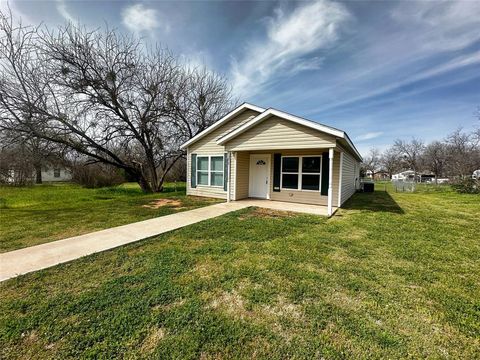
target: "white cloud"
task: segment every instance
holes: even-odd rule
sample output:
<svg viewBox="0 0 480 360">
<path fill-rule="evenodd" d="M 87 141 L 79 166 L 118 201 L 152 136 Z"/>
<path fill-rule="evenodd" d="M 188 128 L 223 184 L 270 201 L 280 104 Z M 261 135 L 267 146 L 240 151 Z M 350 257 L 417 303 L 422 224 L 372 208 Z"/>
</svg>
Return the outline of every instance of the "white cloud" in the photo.
<svg viewBox="0 0 480 360">
<path fill-rule="evenodd" d="M 56 8 L 57 10 L 64 19 L 68 22 L 75 23 L 77 20 L 72 16 L 68 10 L 67 6 L 64 0 L 57 0 L 56 3 Z"/>
<path fill-rule="evenodd" d="M 160 22 L 159 15 L 155 9 L 148 8 L 141 4 L 136 4 L 126 7 L 122 12 L 122 21 L 125 26 L 132 31 L 136 33 L 146 32 L 150 32 L 157 28 L 161 28 L 165 31 L 169 31 L 169 24 L 165 21 Z"/>
<path fill-rule="evenodd" d="M 330 48 L 339 39 L 342 28 L 351 17 L 349 11 L 341 4 L 324 0 L 301 5 L 287 14 L 279 8 L 275 12 L 275 16 L 268 19 L 266 38 L 262 41 L 258 41 L 248 44 L 242 53 L 246 54 L 240 59 L 232 58 L 231 73 L 235 92 L 242 96 L 248 92 L 251 96 L 254 91 L 260 91 L 262 85 L 283 74 L 291 75 L 300 71 L 318 69 L 322 62 L 322 58 L 317 56 L 312 59 L 308 56 L 317 51 Z"/>
<path fill-rule="evenodd" d="M 36 24 L 29 16 L 22 12 L 20 10 L 16 5 L 16 1 L 12 0 L 0 0 L 0 11 L 4 13 L 5 14 L 9 13 L 10 10 L 15 21 L 20 21 L 25 25 L 29 25 Z"/>
<path fill-rule="evenodd" d="M 370 140 L 378 137 L 382 135 L 384 133 L 382 132 L 367 132 L 367 133 L 360 135 L 355 138 L 359 141 L 361 141 Z"/>
<path fill-rule="evenodd" d="M 394 9 L 391 14 L 392 19 L 398 23 L 406 29 L 412 29 L 412 36 L 409 36 L 411 46 L 418 46 L 423 49 L 429 51 L 450 51 L 465 48 L 480 39 L 480 2 L 476 1 L 421 1 L 419 2 L 409 2 L 407 6 L 403 3 Z"/>
</svg>

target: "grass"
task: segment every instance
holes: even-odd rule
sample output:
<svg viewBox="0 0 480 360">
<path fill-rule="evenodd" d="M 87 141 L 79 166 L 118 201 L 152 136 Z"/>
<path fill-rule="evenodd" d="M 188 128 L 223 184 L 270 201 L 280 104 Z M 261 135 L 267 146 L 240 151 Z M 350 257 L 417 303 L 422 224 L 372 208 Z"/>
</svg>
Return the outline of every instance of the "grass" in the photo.
<svg viewBox="0 0 480 360">
<path fill-rule="evenodd" d="M 428 193 L 400 193 L 377 191 L 372 194 L 357 194 L 331 219 L 251 208 L 232 213 L 144 241 L 83 258 L 73 262 L 16 278 L 0 284 L 0 358 L 5 359 L 46 358 L 179 358 L 183 359 L 258 358 L 270 359 L 305 358 L 341 359 L 346 358 L 454 358 L 471 359 L 480 357 L 480 247 L 479 196 L 461 195 L 449 191 Z"/>
<path fill-rule="evenodd" d="M 71 183 L 54 183 L 21 188 L 0 186 L 0 252 L 4 252 L 94 231 L 160 216 L 211 204 L 217 200 L 189 197 L 185 197 L 185 183 L 176 184 L 168 183 L 164 192 L 160 194 L 144 194 L 136 184 L 131 183 L 113 187 L 97 189 L 87 189 Z M 178 204 L 169 204 L 155 209 L 148 205 L 159 199 L 173 199 L 178 200 Z"/>
</svg>

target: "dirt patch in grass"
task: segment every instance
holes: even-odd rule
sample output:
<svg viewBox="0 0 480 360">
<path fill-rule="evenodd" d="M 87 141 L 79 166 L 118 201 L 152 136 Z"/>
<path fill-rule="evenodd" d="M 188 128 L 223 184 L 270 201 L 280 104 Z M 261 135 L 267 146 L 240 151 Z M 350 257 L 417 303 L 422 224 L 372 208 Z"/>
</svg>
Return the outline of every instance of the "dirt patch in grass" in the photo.
<svg viewBox="0 0 480 360">
<path fill-rule="evenodd" d="M 161 328 L 155 327 L 150 330 L 148 334 L 144 340 L 141 346 L 141 353 L 149 353 L 153 352 L 160 341 L 165 337 L 166 332 L 164 328 Z"/>
<path fill-rule="evenodd" d="M 254 218 L 272 218 L 270 219 L 279 218 L 283 218 L 294 217 L 295 213 L 285 211 L 281 211 L 264 208 L 255 208 L 255 209 L 249 212 L 238 217 L 239 220 L 245 220 L 253 217 Z"/>
<path fill-rule="evenodd" d="M 299 305 L 288 302 L 283 296 L 279 296 L 276 303 L 273 305 L 265 305 L 263 309 L 266 313 L 275 317 L 286 317 L 292 319 L 298 320 L 302 318 L 303 314 Z"/>
<path fill-rule="evenodd" d="M 173 207 L 178 208 L 182 206 L 182 202 L 176 199 L 156 199 L 148 204 L 142 205 L 142 207 L 152 209 L 158 209 L 165 206 Z"/>
<path fill-rule="evenodd" d="M 249 317 L 253 314 L 245 308 L 245 303 L 243 297 L 235 290 L 228 292 L 223 292 L 218 296 L 212 300 L 208 307 L 212 309 L 222 309 L 226 312 L 231 315 L 237 316 L 241 318 Z"/>
</svg>

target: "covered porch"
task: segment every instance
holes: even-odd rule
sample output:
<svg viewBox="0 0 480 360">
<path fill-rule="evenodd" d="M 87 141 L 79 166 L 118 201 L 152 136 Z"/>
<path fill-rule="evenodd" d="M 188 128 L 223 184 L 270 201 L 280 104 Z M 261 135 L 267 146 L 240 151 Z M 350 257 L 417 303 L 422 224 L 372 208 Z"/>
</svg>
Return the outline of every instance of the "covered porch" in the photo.
<svg viewBox="0 0 480 360">
<path fill-rule="evenodd" d="M 226 158 L 229 170 L 226 175 L 227 189 L 227 202 L 234 201 L 247 201 L 256 206 L 278 210 L 300 212 L 327 216 L 331 216 L 340 205 L 340 187 L 342 152 L 334 147 L 324 148 L 302 148 L 291 149 L 254 149 L 246 151 L 226 151 Z"/>
</svg>

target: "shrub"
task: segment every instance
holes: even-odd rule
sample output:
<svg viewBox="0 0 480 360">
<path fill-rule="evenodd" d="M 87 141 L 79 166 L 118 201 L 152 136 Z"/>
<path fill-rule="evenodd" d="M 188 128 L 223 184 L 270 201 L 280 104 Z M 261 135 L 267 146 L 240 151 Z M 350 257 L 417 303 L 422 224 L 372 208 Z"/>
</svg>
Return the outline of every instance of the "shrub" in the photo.
<svg viewBox="0 0 480 360">
<path fill-rule="evenodd" d="M 467 178 L 465 179 L 460 179 L 456 181 L 456 182 L 452 184 L 452 188 L 453 188 L 459 193 L 480 194 L 480 180 L 478 179 Z"/>
<path fill-rule="evenodd" d="M 103 164 L 80 164 L 82 165 L 77 165 L 72 168 L 72 181 L 73 181 L 87 188 L 98 188 L 118 185 L 125 182 L 125 178 L 120 170 Z"/>
</svg>

